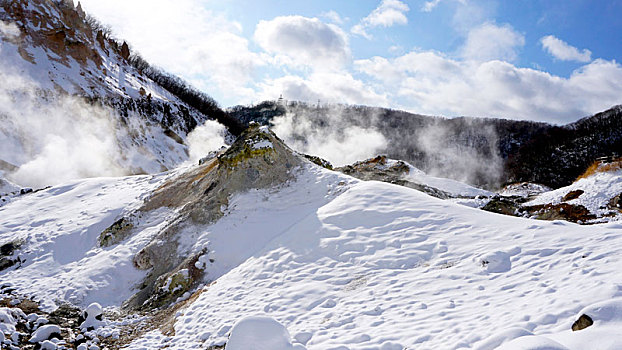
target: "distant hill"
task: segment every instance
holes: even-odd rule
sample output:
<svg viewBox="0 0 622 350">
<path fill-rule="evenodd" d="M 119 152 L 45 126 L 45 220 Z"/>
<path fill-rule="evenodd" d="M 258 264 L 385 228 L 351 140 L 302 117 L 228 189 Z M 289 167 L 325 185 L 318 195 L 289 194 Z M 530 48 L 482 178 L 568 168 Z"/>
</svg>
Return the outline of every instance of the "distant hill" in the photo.
<svg viewBox="0 0 622 350">
<path fill-rule="evenodd" d="M 534 182 L 557 188 L 571 184 L 598 157 L 622 153 L 622 108 L 618 106 L 606 111 L 564 126 L 557 126 L 545 123 L 488 118 L 449 118 L 426 116 L 390 109 L 361 106 L 333 105 L 318 106 L 297 102 L 289 102 L 286 107 L 273 101 L 267 101 L 254 106 L 237 106 L 229 109 L 229 115 L 246 125 L 252 121 L 265 125 L 273 123 L 275 118 L 283 117 L 292 118 L 292 125 L 300 124 L 303 119 L 318 130 L 334 128 L 343 129 L 354 126 L 377 130 L 388 140 L 387 147 L 380 151 L 391 158 L 404 160 L 429 173 L 453 178 L 489 188 L 495 188 L 509 183 L 527 181 Z M 296 129 L 294 137 L 304 139 L 304 129 Z"/>
</svg>

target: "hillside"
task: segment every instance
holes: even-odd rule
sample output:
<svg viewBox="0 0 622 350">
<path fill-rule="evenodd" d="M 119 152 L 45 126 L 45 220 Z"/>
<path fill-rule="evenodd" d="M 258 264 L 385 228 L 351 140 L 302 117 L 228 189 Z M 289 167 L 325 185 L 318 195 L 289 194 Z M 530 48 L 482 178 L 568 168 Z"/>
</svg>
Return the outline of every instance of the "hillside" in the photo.
<svg viewBox="0 0 622 350">
<path fill-rule="evenodd" d="M 0 97 L 4 102 L 0 112 L 0 142 L 4 145 L 0 159 L 0 172 L 24 186 L 41 187 L 71 178 L 110 175 L 152 173 L 174 168 L 188 159 L 187 134 L 208 120 L 216 120 L 228 127 L 228 132 L 234 135 L 241 133 L 241 127 L 226 115 L 209 96 L 191 87 L 180 79 L 151 66 L 132 50 L 127 43 L 111 37 L 108 30 L 83 12 L 79 2 L 75 8 L 72 1 L 41 0 L 2 0 L 0 10 L 1 31 L 0 42 L 0 78 L 6 82 L 0 89 Z M 42 167 L 57 167 L 63 160 L 70 165 L 55 174 L 48 174 L 47 179 L 38 173 Z"/>
<path fill-rule="evenodd" d="M 318 106 L 290 101 L 287 106 L 268 101 L 251 107 L 238 106 L 230 109 L 229 113 L 244 124 L 254 120 L 263 125 L 276 125 L 277 134 L 281 130 L 284 138 L 296 148 L 305 148 L 315 140 L 342 138 L 344 133 L 353 128 L 369 133 L 379 133 L 386 141 L 366 157 L 378 154 L 385 154 L 391 158 L 404 160 L 432 175 L 451 178 L 496 190 L 506 184 L 526 181 L 543 184 L 555 188 L 568 185 L 588 167 L 596 158 L 622 152 L 622 113 L 619 106 L 568 125 L 558 126 L 535 122 L 485 118 L 446 118 L 425 116 L 394 110 L 361 106 L 327 105 Z M 313 149 L 303 149 L 308 153 L 313 153 Z"/>
</svg>

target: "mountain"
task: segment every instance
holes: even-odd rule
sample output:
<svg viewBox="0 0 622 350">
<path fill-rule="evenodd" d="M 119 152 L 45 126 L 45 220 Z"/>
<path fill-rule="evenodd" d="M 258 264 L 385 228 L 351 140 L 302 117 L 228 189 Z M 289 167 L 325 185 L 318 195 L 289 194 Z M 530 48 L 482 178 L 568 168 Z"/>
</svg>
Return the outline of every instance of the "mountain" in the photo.
<svg viewBox="0 0 622 350">
<path fill-rule="evenodd" d="M 496 189 L 511 183 L 528 181 L 556 188 L 569 185 L 599 157 L 622 154 L 622 108 L 619 106 L 564 126 L 558 126 L 542 123 L 501 119 L 460 117 L 452 119 L 426 116 L 388 109 L 359 106 L 329 105 L 316 106 L 297 102 L 290 102 L 286 104 L 267 101 L 251 107 L 237 106 L 230 109 L 229 113 L 242 123 L 257 122 L 263 125 L 287 124 L 285 139 L 303 144 L 316 135 L 330 135 L 334 130 L 338 134 L 354 127 L 369 131 L 379 132 L 386 140 L 386 144 L 375 151 L 394 159 L 401 159 L 433 175 L 452 178 L 491 189 Z"/>
<path fill-rule="evenodd" d="M 0 170 L 11 179 L 24 185 L 40 187 L 76 177 L 152 173 L 174 168 L 188 159 L 187 134 L 208 120 L 216 120 L 227 127 L 226 134 L 239 135 L 243 128 L 219 108 L 214 100 L 181 80 L 150 65 L 131 49 L 127 43 L 114 39 L 106 28 L 84 13 L 79 2 L 76 8 L 71 0 L 4 0 L 0 8 L 0 27 L 2 34 L 0 42 L 0 76 L 5 83 L 0 90 L 0 96 L 5 102 L 0 112 L 3 122 L 0 126 L 0 141 L 5 149 L 0 156 Z M 76 162 L 54 175 L 41 169 L 57 167 L 64 162 Z M 53 164 L 48 164 L 53 157 Z"/>
</svg>

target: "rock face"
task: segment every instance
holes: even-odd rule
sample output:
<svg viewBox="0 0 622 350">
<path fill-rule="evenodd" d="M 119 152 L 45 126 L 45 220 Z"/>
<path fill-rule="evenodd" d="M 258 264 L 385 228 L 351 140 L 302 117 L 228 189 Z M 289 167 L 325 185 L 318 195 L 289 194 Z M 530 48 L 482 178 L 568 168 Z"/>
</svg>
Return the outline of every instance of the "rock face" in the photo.
<svg viewBox="0 0 622 350">
<path fill-rule="evenodd" d="M 592 325 L 593 325 L 593 321 L 591 317 L 585 314 L 583 314 L 573 324 L 572 327 L 572 331 L 577 331 L 582 330 Z"/>
<path fill-rule="evenodd" d="M 190 253 L 185 256 L 178 254 L 179 241 L 186 228 L 212 224 L 223 216 L 232 195 L 254 189 L 269 188 L 295 178 L 296 168 L 306 161 L 303 156 L 296 154 L 290 149 L 267 128 L 252 124 L 236 141 L 230 148 L 210 160 L 204 160 L 202 164 L 171 179 L 148 198 L 140 209 L 120 219 L 101 233 L 99 241 L 102 246 L 114 245 L 131 236 L 134 230 L 141 230 L 140 217 L 160 208 L 176 209 L 176 216 L 134 258 L 134 264 L 137 268 L 150 271 L 139 292 L 126 302 L 126 308 L 150 308 L 165 305 L 175 300 L 203 280 L 203 271 L 196 262 L 206 251 Z"/>
<path fill-rule="evenodd" d="M 386 156 L 382 155 L 374 158 L 334 169 L 343 173 L 366 181 L 371 180 L 386 182 L 415 189 L 435 197 L 443 199 L 452 198 L 451 194 L 436 188 L 430 186 L 409 181 L 403 177 L 410 172 L 410 168 L 404 161 L 395 161 L 389 162 Z"/>
</svg>

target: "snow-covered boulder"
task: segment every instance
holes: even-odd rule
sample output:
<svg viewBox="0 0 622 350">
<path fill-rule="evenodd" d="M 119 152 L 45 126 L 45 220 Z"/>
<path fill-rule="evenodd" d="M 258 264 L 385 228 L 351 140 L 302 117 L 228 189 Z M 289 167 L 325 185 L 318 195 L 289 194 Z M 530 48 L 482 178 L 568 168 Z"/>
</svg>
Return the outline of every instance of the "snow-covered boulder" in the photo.
<svg viewBox="0 0 622 350">
<path fill-rule="evenodd" d="M 92 303 L 83 311 L 82 315 L 85 320 L 79 327 L 84 331 L 91 329 L 94 329 L 101 325 L 102 321 L 103 310 L 100 304 L 96 303 Z"/>
<path fill-rule="evenodd" d="M 61 330 L 59 326 L 51 324 L 42 326 L 35 331 L 29 341 L 32 343 L 38 343 L 50 339 L 52 336 L 57 335 L 60 337 Z"/>
<path fill-rule="evenodd" d="M 273 318 L 267 317 L 253 316 L 255 317 L 247 317 L 239 321 L 232 329 L 230 338 L 224 350 L 302 350 L 306 349 L 302 344 L 292 344 L 290 334 L 284 326 Z"/>
</svg>

